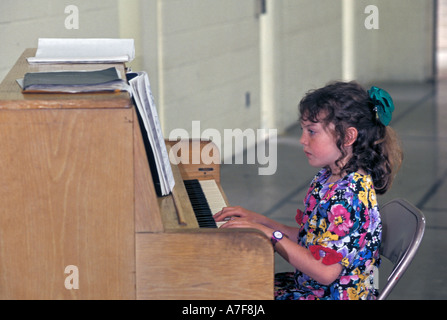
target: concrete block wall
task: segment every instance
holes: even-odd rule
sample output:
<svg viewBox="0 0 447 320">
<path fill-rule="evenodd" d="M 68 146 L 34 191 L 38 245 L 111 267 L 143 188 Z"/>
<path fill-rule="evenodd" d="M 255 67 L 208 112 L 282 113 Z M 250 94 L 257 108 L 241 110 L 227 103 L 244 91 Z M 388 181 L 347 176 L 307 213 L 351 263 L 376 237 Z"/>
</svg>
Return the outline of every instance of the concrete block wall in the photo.
<svg viewBox="0 0 447 320">
<path fill-rule="evenodd" d="M 318 1 L 296 0 L 287 0 L 279 2 L 274 0 L 268 2 L 270 8 L 275 11 L 272 26 L 279 29 L 276 42 L 276 58 L 279 62 L 275 72 L 276 76 L 275 87 L 276 96 L 271 106 L 265 106 L 266 110 L 271 108 L 276 117 L 275 126 L 280 132 L 298 121 L 298 104 L 300 100 L 307 91 L 324 85 L 331 80 L 337 80 L 342 78 L 342 62 L 343 50 L 342 27 L 342 5 L 341 1 L 323 0 Z M 269 77 L 265 73 L 263 77 Z"/>
<path fill-rule="evenodd" d="M 361 13 L 367 5 L 372 4 L 378 8 L 379 16 L 379 30 L 369 30 L 360 27 L 355 29 L 356 57 L 355 67 L 358 78 L 366 82 L 375 81 L 423 82 L 433 79 L 434 39 L 434 1 L 402 0 L 397 1 L 379 0 L 355 0 L 356 25 L 361 27 L 366 15 Z"/>
<path fill-rule="evenodd" d="M 281 131 L 295 122 L 297 111 L 296 106 L 304 93 L 334 80 L 356 80 L 366 86 L 376 83 L 389 82 L 421 82 L 433 80 L 433 38 L 434 1 L 404 0 L 320 0 L 316 1 L 302 0 L 286 0 L 280 1 L 268 0 L 269 7 L 273 7 L 274 15 L 271 27 L 276 28 L 275 52 L 276 65 L 274 69 L 276 90 L 272 90 L 274 98 L 269 101 L 271 105 L 264 108 L 276 117 L 274 126 Z M 367 29 L 364 24 L 370 13 L 365 13 L 365 8 L 371 4 L 377 8 L 378 29 Z"/>
<path fill-rule="evenodd" d="M 437 0 L 438 2 L 438 18 L 437 16 L 439 28 L 438 33 L 438 48 L 440 48 L 444 50 L 447 50 L 447 0 Z"/>
<path fill-rule="evenodd" d="M 259 103 L 259 32 L 253 2 L 236 0 L 216 1 L 194 1 L 168 0 L 161 3 L 161 18 L 160 42 L 162 58 L 163 98 L 163 110 L 162 117 L 167 131 L 184 126 L 190 127 L 191 121 L 200 120 L 204 126 L 222 130 L 226 128 L 253 128 L 258 126 L 260 114 Z"/>
<path fill-rule="evenodd" d="M 178 127 L 191 132 L 192 121 L 201 121 L 201 130 L 211 127 L 220 131 L 237 128 L 241 129 L 276 128 L 280 133 L 298 120 L 297 104 L 305 92 L 333 80 L 350 78 L 366 83 L 389 81 L 427 81 L 433 77 L 433 0 L 266 0 L 267 12 L 263 15 L 258 14 L 258 0 L 14 0 L 1 0 L 0 5 L 0 78 L 1 80 L 25 48 L 36 47 L 38 37 L 128 37 L 136 39 L 137 59 L 134 69 L 143 69 L 149 73 L 165 136 Z M 79 6 L 79 30 L 66 30 L 64 23 L 67 15 L 63 10 L 69 5 Z M 367 30 L 363 24 L 367 16 L 364 11 L 367 5 L 375 5 L 379 10 L 379 30 Z"/>
<path fill-rule="evenodd" d="M 53 38 L 64 37 L 68 38 L 85 37 L 111 37 L 115 38 L 120 36 L 120 29 L 118 9 L 118 0 L 112 0 L 94 1 L 86 0 L 1 0 L 0 5 L 0 80 L 2 80 L 20 55 L 27 48 L 37 47 L 37 42 L 38 38 Z M 66 29 L 65 21 L 69 14 L 65 13 L 65 8 L 70 5 L 76 5 L 79 9 L 79 29 Z"/>
</svg>

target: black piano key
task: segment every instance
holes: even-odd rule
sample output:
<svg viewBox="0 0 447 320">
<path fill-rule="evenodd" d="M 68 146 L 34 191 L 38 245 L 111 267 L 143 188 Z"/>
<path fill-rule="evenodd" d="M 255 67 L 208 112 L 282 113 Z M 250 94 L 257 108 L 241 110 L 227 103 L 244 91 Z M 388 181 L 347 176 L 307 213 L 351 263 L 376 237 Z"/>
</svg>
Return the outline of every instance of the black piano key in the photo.
<svg viewBox="0 0 447 320">
<path fill-rule="evenodd" d="M 198 180 L 184 180 L 185 187 L 187 192 L 197 220 L 199 227 L 204 228 L 218 228 L 212 214 L 211 210 L 206 199 L 206 197 L 202 189 Z"/>
</svg>

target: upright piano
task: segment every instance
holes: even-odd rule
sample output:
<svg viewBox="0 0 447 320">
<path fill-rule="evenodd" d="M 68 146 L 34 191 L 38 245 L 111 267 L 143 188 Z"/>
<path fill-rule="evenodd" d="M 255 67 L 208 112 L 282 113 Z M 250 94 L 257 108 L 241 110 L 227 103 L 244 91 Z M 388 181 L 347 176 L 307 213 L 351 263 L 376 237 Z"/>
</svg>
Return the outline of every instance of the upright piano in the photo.
<svg viewBox="0 0 447 320">
<path fill-rule="evenodd" d="M 56 65 L 45 64 L 29 65 L 25 57 L 35 56 L 35 49 L 26 49 L 0 85 L 0 299 L 273 299 L 274 252 L 268 238 L 258 231 L 249 229 L 225 229 L 201 227 L 185 186 L 184 180 L 214 181 L 226 201 L 221 185 L 219 165 L 187 164 L 171 165 L 176 182 L 172 195 L 160 197 L 156 194 L 136 112 L 128 93 L 74 94 L 23 94 L 16 80 L 22 78 L 26 72 L 103 69 L 111 65 L 92 64 Z M 125 64 L 115 64 L 118 69 L 124 77 Z M 174 143 L 191 143 L 190 141 L 168 142 L 168 147 Z"/>
</svg>

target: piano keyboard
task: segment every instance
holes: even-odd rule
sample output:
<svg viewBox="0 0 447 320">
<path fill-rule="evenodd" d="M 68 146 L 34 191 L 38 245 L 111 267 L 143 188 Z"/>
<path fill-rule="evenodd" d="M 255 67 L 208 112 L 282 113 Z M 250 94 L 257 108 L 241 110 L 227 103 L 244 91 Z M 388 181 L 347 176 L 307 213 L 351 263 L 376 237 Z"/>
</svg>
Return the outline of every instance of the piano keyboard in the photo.
<svg viewBox="0 0 447 320">
<path fill-rule="evenodd" d="M 213 215 L 221 210 L 227 205 L 215 181 L 216 180 L 184 180 L 185 186 L 200 228 L 216 228 L 226 222 L 220 222 L 216 224 L 214 220 Z"/>
</svg>

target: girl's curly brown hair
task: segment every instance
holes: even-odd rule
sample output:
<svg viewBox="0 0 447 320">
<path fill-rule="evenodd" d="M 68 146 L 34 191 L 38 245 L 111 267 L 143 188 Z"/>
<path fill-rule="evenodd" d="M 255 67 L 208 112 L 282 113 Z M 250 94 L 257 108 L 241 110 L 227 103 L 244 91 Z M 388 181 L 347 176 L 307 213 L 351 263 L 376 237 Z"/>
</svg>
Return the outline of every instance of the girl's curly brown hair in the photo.
<svg viewBox="0 0 447 320">
<path fill-rule="evenodd" d="M 398 138 L 393 129 L 385 126 L 378 120 L 371 100 L 366 90 L 356 82 L 333 82 L 322 88 L 308 92 L 301 101 L 299 107 L 301 121 L 320 122 L 327 126 L 332 122 L 335 126 L 333 134 L 336 140 L 336 144 L 342 155 L 337 161 L 342 173 L 348 174 L 361 169 L 371 175 L 374 185 L 377 194 L 384 194 L 391 186 L 395 176 L 400 167 L 403 157 L 401 146 Z M 343 146 L 346 139 L 346 130 L 353 126 L 358 132 L 357 138 L 353 145 L 352 156 L 342 168 L 340 164 L 347 154 Z"/>
</svg>

